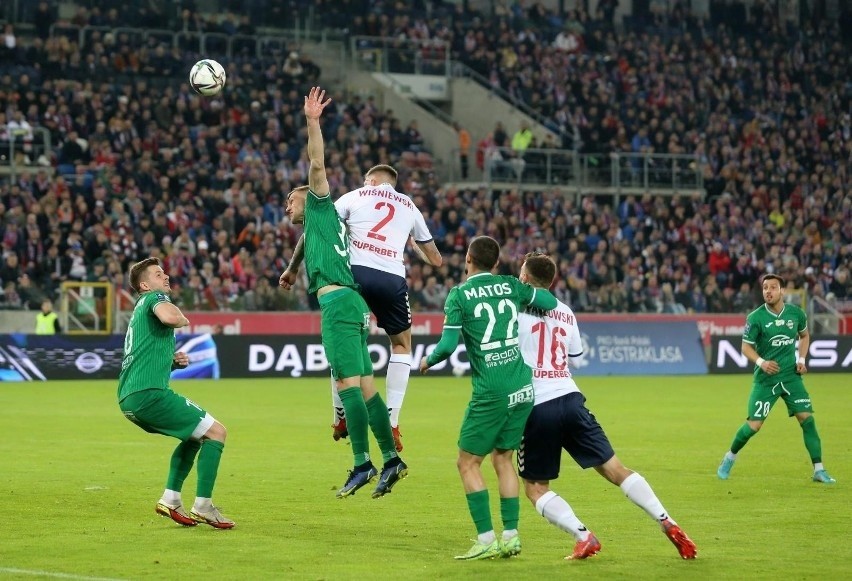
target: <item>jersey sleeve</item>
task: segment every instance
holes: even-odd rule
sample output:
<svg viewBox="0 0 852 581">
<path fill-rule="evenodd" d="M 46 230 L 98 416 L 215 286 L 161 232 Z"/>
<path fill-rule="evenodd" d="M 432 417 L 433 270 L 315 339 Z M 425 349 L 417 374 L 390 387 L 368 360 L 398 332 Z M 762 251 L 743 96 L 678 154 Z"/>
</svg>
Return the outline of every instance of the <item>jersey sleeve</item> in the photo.
<svg viewBox="0 0 852 581">
<path fill-rule="evenodd" d="M 749 344 L 754 345 L 758 340 L 761 330 L 759 322 L 755 320 L 755 316 L 752 312 L 747 318 L 744 328 L 742 341 Z"/>
<path fill-rule="evenodd" d="M 415 221 L 412 233 L 415 241 L 421 243 L 430 242 L 433 238 L 423 217 L 421 212 L 415 210 Z"/>
<path fill-rule="evenodd" d="M 157 305 L 165 302 L 170 303 L 172 302 L 169 296 L 161 292 L 149 292 L 145 297 L 145 310 L 149 315 L 155 316 L 154 311 Z"/>
<path fill-rule="evenodd" d="M 455 328 L 460 329 L 462 325 L 462 310 L 461 305 L 458 299 L 458 288 L 454 287 L 449 293 L 445 302 L 444 311 L 445 315 L 444 328 Z"/>
<path fill-rule="evenodd" d="M 807 316 L 806 312 L 800 308 L 799 313 L 799 319 L 797 333 L 800 334 L 807 330 L 808 325 Z"/>
<path fill-rule="evenodd" d="M 309 189 L 307 198 L 306 203 L 307 206 L 316 206 L 328 204 L 333 204 L 331 198 L 330 193 L 318 194 Z"/>
<path fill-rule="evenodd" d="M 567 353 L 568 357 L 580 357 L 583 353 L 583 347 L 581 335 L 576 320 L 576 315 L 574 319 L 575 324 L 571 326 L 571 332 L 567 342 Z"/>
</svg>

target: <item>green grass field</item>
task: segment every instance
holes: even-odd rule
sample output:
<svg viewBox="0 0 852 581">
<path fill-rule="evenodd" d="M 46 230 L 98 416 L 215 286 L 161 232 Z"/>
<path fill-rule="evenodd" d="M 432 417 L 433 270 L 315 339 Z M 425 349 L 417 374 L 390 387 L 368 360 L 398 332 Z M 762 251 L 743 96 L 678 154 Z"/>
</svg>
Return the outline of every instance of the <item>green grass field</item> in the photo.
<svg viewBox="0 0 852 581">
<path fill-rule="evenodd" d="M 781 405 L 741 455 L 729 481 L 718 481 L 714 470 L 745 414 L 748 375 L 660 378 L 581 378 L 581 385 L 624 464 L 643 474 L 671 513 L 698 544 L 698 560 L 684 562 L 654 523 L 615 488 L 592 471 L 581 472 L 566 455 L 561 478 L 553 484 L 604 544 L 602 554 L 583 562 L 564 561 L 574 539 L 546 523 L 523 497 L 520 527 L 524 552 L 516 559 L 481 562 L 456 562 L 451 557 L 466 550 L 475 534 L 455 467 L 457 429 L 470 391 L 467 379 L 412 377 L 401 423 L 411 475 L 384 498 L 374 501 L 366 490 L 344 501 L 333 497 L 352 461 L 348 445 L 331 441 L 328 380 L 291 379 L 176 383 L 175 389 L 197 401 L 228 427 L 229 435 L 214 499 L 238 525 L 233 531 L 218 531 L 208 527 L 182 528 L 154 514 L 154 505 L 162 490 L 175 440 L 146 434 L 120 416 L 113 382 L 0 384 L 0 485 L 4 510 L 0 546 L 0 578 L 143 579 L 349 579 L 362 578 L 437 579 L 455 578 L 536 579 L 579 575 L 596 578 L 797 578 L 846 578 L 852 552 L 848 540 L 852 475 L 850 458 L 852 395 L 849 375 L 809 375 L 806 382 L 815 402 L 827 467 L 839 483 L 831 487 L 810 482 L 811 469 L 798 427 Z M 195 490 L 194 471 L 185 485 L 184 498 L 191 503 Z M 499 515 L 496 492 L 492 492 L 493 514 Z M 494 491 L 493 470 L 486 464 L 486 473 Z"/>
</svg>

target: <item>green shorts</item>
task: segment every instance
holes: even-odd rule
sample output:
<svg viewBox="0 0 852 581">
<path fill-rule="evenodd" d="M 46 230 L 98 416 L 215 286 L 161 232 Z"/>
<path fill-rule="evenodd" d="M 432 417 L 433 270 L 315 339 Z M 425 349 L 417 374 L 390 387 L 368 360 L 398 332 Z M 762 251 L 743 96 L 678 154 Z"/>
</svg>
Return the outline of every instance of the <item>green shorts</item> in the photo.
<svg viewBox="0 0 852 581">
<path fill-rule="evenodd" d="M 477 456 L 485 456 L 495 450 L 519 450 L 527 419 L 533 409 L 534 401 L 533 389 L 531 385 L 522 388 L 504 398 L 491 400 L 472 400 L 467 407 L 461 427 L 458 443 L 460 449 Z"/>
<path fill-rule="evenodd" d="M 747 416 L 748 420 L 765 421 L 775 403 L 779 397 L 783 399 L 787 407 L 789 417 L 801 412 L 813 412 L 811 399 L 800 376 L 795 378 L 773 384 L 754 383 L 749 399 Z"/>
<path fill-rule="evenodd" d="M 118 403 L 126 418 L 148 432 L 171 436 L 184 441 L 191 439 L 200 440 L 213 424 L 215 420 L 211 415 L 191 400 L 174 392 L 170 389 L 149 389 L 130 394 Z"/>
<path fill-rule="evenodd" d="M 353 289 L 345 288 L 330 292 L 319 297 L 321 316 L 321 328 L 322 342 L 334 379 L 339 380 L 356 376 L 368 376 L 373 374 L 372 363 L 367 346 L 370 312 L 362 296 Z"/>
</svg>

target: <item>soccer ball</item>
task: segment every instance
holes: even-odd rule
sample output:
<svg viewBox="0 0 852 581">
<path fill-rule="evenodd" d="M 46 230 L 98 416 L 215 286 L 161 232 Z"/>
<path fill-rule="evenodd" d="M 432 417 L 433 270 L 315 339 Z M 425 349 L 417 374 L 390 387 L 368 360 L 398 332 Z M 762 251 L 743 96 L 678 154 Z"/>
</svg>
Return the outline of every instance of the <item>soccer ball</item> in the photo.
<svg viewBox="0 0 852 581">
<path fill-rule="evenodd" d="M 214 60 L 210 59 L 204 59 L 199 61 L 192 67 L 189 77 L 190 85 L 195 92 L 206 97 L 211 97 L 217 95 L 224 87 L 226 80 L 226 73 L 221 64 Z"/>
<path fill-rule="evenodd" d="M 462 366 L 458 366 L 458 365 L 453 367 L 452 372 L 454 376 L 458 377 L 462 377 L 465 373 L 466 369 Z"/>
</svg>

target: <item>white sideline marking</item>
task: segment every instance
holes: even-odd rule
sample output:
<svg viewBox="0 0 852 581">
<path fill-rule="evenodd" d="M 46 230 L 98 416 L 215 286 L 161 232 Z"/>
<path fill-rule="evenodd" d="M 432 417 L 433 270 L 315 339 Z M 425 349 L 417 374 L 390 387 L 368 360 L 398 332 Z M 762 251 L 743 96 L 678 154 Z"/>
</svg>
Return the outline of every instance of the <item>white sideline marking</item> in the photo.
<svg viewBox="0 0 852 581">
<path fill-rule="evenodd" d="M 114 578 L 95 577 L 46 571 L 14 568 L 0 567 L 0 573 L 48 577 L 62 579 L 67 579 L 85 581 L 122 581 Z"/>
</svg>

